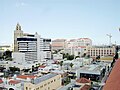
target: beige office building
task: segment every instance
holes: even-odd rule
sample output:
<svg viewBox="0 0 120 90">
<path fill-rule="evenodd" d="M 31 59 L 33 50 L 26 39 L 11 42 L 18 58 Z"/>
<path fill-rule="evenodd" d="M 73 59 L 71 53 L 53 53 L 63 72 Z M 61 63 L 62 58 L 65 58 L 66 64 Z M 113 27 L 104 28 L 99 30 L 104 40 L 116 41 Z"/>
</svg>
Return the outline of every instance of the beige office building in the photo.
<svg viewBox="0 0 120 90">
<path fill-rule="evenodd" d="M 67 43 L 66 39 L 55 39 L 57 40 L 53 40 L 51 46 L 52 46 L 52 50 L 60 50 L 66 48 L 66 43 Z"/>
<path fill-rule="evenodd" d="M 55 90 L 60 87 L 61 87 L 61 75 L 55 74 L 50 73 L 50 74 L 45 75 L 41 77 L 37 78 L 33 80 L 29 83 L 26 82 L 24 85 L 24 90 Z"/>
<path fill-rule="evenodd" d="M 90 46 L 92 47 L 87 47 L 87 50 L 86 51 L 89 56 L 90 54 L 90 57 L 95 57 L 99 56 L 102 57 L 109 56 L 113 56 L 115 53 L 115 46 Z"/>
</svg>

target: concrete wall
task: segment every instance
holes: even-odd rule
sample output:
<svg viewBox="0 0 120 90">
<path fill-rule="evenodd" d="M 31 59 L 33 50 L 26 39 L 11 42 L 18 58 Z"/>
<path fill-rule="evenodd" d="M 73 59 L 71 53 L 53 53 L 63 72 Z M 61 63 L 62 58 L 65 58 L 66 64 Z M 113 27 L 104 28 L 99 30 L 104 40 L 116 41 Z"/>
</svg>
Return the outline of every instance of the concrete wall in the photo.
<svg viewBox="0 0 120 90">
<path fill-rule="evenodd" d="M 25 62 L 25 53 L 15 52 L 13 52 L 12 55 L 13 60 L 18 63 L 22 63 Z"/>
<path fill-rule="evenodd" d="M 27 83 L 24 84 L 24 90 L 55 90 L 61 86 L 61 77 L 62 76 L 58 75 L 56 76 L 44 81 L 37 84 Z"/>
</svg>

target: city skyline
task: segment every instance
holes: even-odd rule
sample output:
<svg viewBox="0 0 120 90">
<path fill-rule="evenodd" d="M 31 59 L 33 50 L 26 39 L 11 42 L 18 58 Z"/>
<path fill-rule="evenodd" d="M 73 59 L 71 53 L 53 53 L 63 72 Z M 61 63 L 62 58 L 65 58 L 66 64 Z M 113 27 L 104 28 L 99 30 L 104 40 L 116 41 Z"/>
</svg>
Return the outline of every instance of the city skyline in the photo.
<svg viewBox="0 0 120 90">
<path fill-rule="evenodd" d="M 12 44 L 13 42 L 13 35 L 15 28 L 16 24 L 19 22 L 21 26 L 23 31 L 27 33 L 33 33 L 37 32 L 43 37 L 54 39 L 61 38 L 69 39 L 78 38 L 88 38 L 92 39 L 94 45 L 95 44 L 109 44 L 109 39 L 107 35 L 105 34 L 112 34 L 112 43 L 115 43 L 120 44 L 119 38 L 120 36 L 119 28 L 120 26 L 120 17 L 119 19 L 120 14 L 119 12 L 120 4 L 119 6 L 120 1 L 118 0 L 91 0 L 92 1 L 86 0 L 9 0 L 2 0 L 0 4 L 0 11 L 2 12 L 0 15 L 0 21 L 1 19 L 0 26 L 1 33 L 0 38 L 0 44 Z"/>
</svg>

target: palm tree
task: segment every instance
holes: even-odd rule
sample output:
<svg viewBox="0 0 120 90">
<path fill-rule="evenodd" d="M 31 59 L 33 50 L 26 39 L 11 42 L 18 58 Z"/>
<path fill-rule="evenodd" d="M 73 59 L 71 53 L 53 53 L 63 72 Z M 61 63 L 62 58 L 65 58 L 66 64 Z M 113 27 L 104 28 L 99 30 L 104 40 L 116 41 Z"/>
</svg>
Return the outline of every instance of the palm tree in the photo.
<svg viewBox="0 0 120 90">
<path fill-rule="evenodd" d="M 72 63 L 70 63 L 71 71 L 72 69 L 72 68 L 74 64 Z"/>
<path fill-rule="evenodd" d="M 61 69 L 62 69 L 63 63 L 63 61 L 60 62 Z"/>
<path fill-rule="evenodd" d="M 32 65 L 32 73 L 34 70 L 34 65 Z"/>
</svg>

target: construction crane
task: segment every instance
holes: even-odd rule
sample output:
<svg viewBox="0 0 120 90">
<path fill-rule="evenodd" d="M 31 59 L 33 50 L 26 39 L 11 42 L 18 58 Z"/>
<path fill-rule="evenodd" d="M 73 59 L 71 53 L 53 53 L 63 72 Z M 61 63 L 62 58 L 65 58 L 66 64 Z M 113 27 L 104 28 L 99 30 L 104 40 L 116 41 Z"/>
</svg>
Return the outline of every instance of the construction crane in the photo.
<svg viewBox="0 0 120 90">
<path fill-rule="evenodd" d="M 109 38 L 109 44 L 111 47 L 111 41 L 112 35 L 110 34 L 106 34 Z"/>
</svg>

